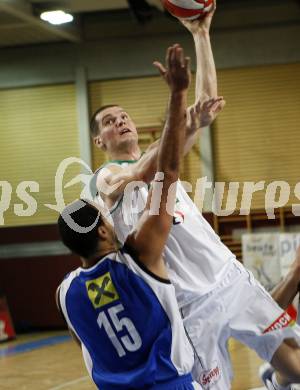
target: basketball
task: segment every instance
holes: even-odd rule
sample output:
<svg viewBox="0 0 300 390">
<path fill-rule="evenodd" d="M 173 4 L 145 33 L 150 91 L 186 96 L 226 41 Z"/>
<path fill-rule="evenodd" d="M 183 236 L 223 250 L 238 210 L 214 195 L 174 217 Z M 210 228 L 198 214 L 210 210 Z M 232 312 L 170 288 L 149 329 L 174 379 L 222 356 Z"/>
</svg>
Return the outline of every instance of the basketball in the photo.
<svg viewBox="0 0 300 390">
<path fill-rule="evenodd" d="M 193 20 L 204 16 L 213 9 L 213 0 L 162 0 L 162 3 L 165 9 L 174 16 L 178 18 L 183 19 Z"/>
</svg>

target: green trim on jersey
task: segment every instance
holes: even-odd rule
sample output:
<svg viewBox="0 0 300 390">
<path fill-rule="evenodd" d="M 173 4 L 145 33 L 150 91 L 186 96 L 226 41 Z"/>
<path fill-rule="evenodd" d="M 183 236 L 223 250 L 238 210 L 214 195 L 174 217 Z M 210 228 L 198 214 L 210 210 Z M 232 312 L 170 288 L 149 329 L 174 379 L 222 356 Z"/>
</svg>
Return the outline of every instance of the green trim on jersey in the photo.
<svg viewBox="0 0 300 390">
<path fill-rule="evenodd" d="M 104 167 L 109 164 L 113 163 L 121 165 L 123 163 L 127 163 L 132 164 L 137 162 L 140 160 L 121 160 L 115 159 L 117 160 L 110 160 L 105 163 L 98 168 L 98 170 Z M 140 158 L 147 152 L 144 152 L 146 151 L 142 152 Z"/>
<path fill-rule="evenodd" d="M 110 164 L 116 164 L 121 165 L 123 163 L 128 163 L 130 164 L 135 163 L 139 160 L 111 160 L 107 162 L 102 165 L 99 169 L 100 169 Z"/>
<path fill-rule="evenodd" d="M 107 163 L 115 163 L 119 164 L 126 163 L 135 163 L 139 160 L 112 160 Z"/>
</svg>

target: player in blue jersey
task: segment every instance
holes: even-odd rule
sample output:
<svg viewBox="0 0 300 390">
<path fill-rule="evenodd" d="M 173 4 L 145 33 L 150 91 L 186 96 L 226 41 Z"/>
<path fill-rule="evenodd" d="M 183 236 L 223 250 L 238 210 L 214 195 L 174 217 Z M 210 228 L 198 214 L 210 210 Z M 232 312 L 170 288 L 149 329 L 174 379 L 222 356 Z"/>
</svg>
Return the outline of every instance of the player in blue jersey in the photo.
<svg viewBox="0 0 300 390">
<path fill-rule="evenodd" d="M 104 390 L 189 390 L 200 388 L 193 380 L 190 373 L 194 362 L 193 351 L 185 333 L 178 306 L 173 285 L 169 281 L 162 254 L 171 226 L 180 161 L 183 153 L 183 141 L 185 137 L 185 118 L 187 91 L 190 80 L 189 59 L 185 58 L 182 48 L 177 44 L 168 49 L 166 61 L 167 68 L 165 77 L 170 88 L 170 98 L 168 116 L 160 144 L 157 163 L 157 172 L 153 186 L 150 190 L 146 208 L 134 232 L 129 235 L 124 246 L 120 248 L 115 232 L 102 213 L 98 205 L 84 200 L 79 200 L 69 205 L 61 214 L 58 221 L 60 233 L 63 241 L 73 252 L 81 256 L 83 266 L 66 276 L 57 291 L 57 303 L 73 335 L 81 346 L 84 360 L 91 377 L 99 389 Z"/>
</svg>

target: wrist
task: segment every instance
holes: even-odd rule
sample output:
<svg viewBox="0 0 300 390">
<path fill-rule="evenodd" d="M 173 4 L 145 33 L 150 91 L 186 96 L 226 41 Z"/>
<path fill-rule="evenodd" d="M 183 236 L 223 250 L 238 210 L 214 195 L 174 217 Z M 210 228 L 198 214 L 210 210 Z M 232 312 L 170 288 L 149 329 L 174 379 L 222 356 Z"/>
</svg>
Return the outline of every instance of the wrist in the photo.
<svg viewBox="0 0 300 390">
<path fill-rule="evenodd" d="M 184 89 L 171 89 L 171 97 L 175 99 L 181 99 L 187 96 L 187 93 L 188 89 L 186 88 Z"/>
<path fill-rule="evenodd" d="M 201 39 L 210 39 L 210 34 L 209 29 L 201 27 L 198 30 L 193 33 L 193 37 L 195 42 L 196 42 Z"/>
<path fill-rule="evenodd" d="M 292 269 L 288 274 L 287 276 L 288 284 L 290 285 L 291 289 L 296 290 L 298 289 L 298 286 L 300 282 L 299 277 L 299 273 L 295 270 Z"/>
</svg>

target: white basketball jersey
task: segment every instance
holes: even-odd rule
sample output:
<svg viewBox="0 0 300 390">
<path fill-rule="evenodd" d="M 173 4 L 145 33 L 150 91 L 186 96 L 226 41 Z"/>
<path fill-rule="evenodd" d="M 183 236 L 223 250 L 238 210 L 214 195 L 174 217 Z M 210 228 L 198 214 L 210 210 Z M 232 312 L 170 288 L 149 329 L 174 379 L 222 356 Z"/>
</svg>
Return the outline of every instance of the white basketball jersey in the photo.
<svg viewBox="0 0 300 390">
<path fill-rule="evenodd" d="M 199 211 L 186 192 L 179 180 L 177 187 L 177 200 L 174 213 L 173 224 L 166 246 L 164 253 L 170 279 L 174 285 L 176 290 L 176 296 L 180 307 L 185 305 L 195 299 L 200 295 L 206 294 L 214 288 L 227 272 L 230 266 L 231 262 L 235 257 L 233 253 L 222 243 L 219 237 L 212 228 Z M 125 193 L 111 209 L 111 215 L 116 233 L 121 243 L 123 243 L 128 235 L 135 227 L 145 207 L 148 193 L 146 185 L 144 187 Z M 122 166 L 126 166 L 126 162 L 119 162 Z"/>
<path fill-rule="evenodd" d="M 180 181 L 177 183 L 177 200 L 174 213 L 173 224 L 164 252 L 169 271 L 169 276 L 176 289 L 178 303 L 182 306 L 192 301 L 200 295 L 204 295 L 213 289 L 225 275 L 235 257 L 233 253 L 225 246 L 188 195 Z"/>
</svg>

